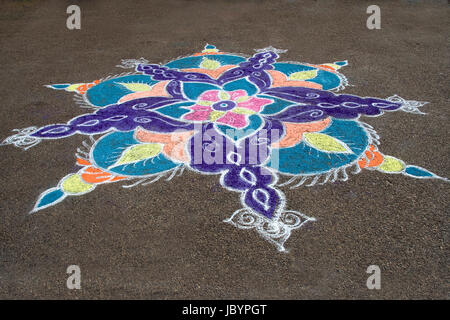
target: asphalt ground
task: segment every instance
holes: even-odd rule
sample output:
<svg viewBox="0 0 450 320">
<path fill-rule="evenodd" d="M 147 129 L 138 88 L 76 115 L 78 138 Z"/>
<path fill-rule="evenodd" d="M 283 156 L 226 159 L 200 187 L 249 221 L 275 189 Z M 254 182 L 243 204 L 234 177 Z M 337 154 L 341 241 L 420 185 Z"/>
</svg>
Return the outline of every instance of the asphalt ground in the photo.
<svg viewBox="0 0 450 320">
<path fill-rule="evenodd" d="M 26 151 L 10 146 L 0 147 L 0 174 L 2 186 L 0 197 L 0 299 L 110 299 L 114 298 L 161 299 L 448 299 L 448 240 L 449 184 L 439 180 L 422 180 L 370 171 L 364 171 L 345 182 L 292 190 L 284 188 L 289 208 L 302 212 L 318 220 L 294 232 L 286 243 L 289 253 L 280 253 L 254 231 L 240 230 L 222 222 L 241 206 L 237 194 L 220 188 L 217 177 L 187 172 L 169 182 L 161 181 L 148 186 L 125 189 L 119 184 L 103 185 L 85 196 L 68 198 L 61 203 L 32 215 L 28 215 L 40 193 L 57 184 L 62 177 L 75 169 L 74 153 L 84 139 L 80 136 L 43 142 Z M 381 151 L 445 177 L 450 177 L 449 144 L 449 7 L 446 1 L 180 1 L 4 1 L 0 2 L 0 122 L 0 137 L 7 138 L 13 129 L 63 122 L 86 112 L 74 104 L 71 94 L 46 88 L 44 84 L 84 82 L 124 71 L 115 67 L 121 59 L 144 57 L 152 63 L 163 62 L 201 50 L 207 42 L 225 51 L 252 54 L 253 49 L 271 46 L 288 50 L 280 60 L 319 63 L 348 60 L 349 65 L 342 69 L 351 84 L 344 92 L 361 96 L 387 97 L 397 93 L 404 98 L 431 102 L 422 108 L 426 116 L 397 112 L 363 120 L 375 127 L 381 138 Z M 66 8 L 71 4 L 80 5 L 82 15 L 81 30 L 68 30 Z M 375 3 L 381 7 L 381 30 L 368 30 L 366 7 Z M 366 269 L 370 264 L 381 267 L 381 290 L 368 290 Z M 74 264 L 81 268 L 81 290 L 68 290 L 66 268 Z"/>
</svg>

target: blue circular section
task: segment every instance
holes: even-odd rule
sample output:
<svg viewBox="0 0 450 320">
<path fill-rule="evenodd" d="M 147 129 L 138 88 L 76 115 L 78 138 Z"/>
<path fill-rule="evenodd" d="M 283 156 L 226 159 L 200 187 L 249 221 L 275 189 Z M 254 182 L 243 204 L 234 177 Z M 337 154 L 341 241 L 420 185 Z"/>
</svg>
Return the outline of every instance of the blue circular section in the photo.
<svg viewBox="0 0 450 320">
<path fill-rule="evenodd" d="M 317 74 L 314 78 L 306 80 L 307 81 L 319 84 L 321 85 L 323 90 L 330 90 L 339 87 L 342 81 L 340 77 L 335 73 L 330 71 L 322 70 L 312 66 L 302 64 L 292 63 L 278 62 L 273 64 L 275 70 L 283 73 L 287 76 L 294 73 L 299 72 L 317 70 Z M 346 63 L 347 62 L 341 62 Z"/>
<path fill-rule="evenodd" d="M 128 132 L 116 132 L 110 133 L 104 136 L 96 143 L 92 152 L 92 159 L 98 167 L 106 171 L 125 176 L 142 176 L 155 174 L 172 169 L 178 165 L 166 157 L 161 153 L 154 157 L 145 159 L 131 164 L 114 165 L 121 156 L 125 149 L 141 143 L 134 138 L 134 131 L 130 131 Z"/>
<path fill-rule="evenodd" d="M 167 67 L 180 69 L 195 68 L 199 68 L 202 61 L 206 58 L 217 61 L 222 65 L 237 65 L 242 62 L 246 61 L 246 58 L 230 54 L 211 54 L 209 55 L 191 56 L 183 58 L 178 59 L 170 62 L 166 64 Z"/>
<path fill-rule="evenodd" d="M 151 86 L 157 83 L 159 81 L 152 80 L 150 76 L 146 75 L 128 75 L 106 80 L 88 89 L 85 96 L 89 102 L 93 105 L 97 107 L 102 107 L 107 106 L 111 104 L 117 103 L 122 97 L 126 95 L 134 92 L 128 89 L 125 85 L 128 84 L 138 83 L 139 84 L 146 84 Z"/>
<path fill-rule="evenodd" d="M 352 153 L 337 153 L 321 151 L 309 145 L 303 141 L 292 147 L 278 149 L 278 154 L 273 152 L 270 160 L 266 166 L 276 169 L 281 173 L 296 175 L 312 175 L 325 173 L 350 163 L 361 157 L 363 153 L 367 148 L 369 143 L 369 139 L 367 134 L 363 127 L 356 121 L 348 120 L 341 120 L 333 119 L 330 125 L 319 133 L 328 135 L 343 142 L 351 149 Z"/>
<path fill-rule="evenodd" d="M 227 111 L 233 109 L 236 105 L 237 104 L 233 101 L 228 100 L 225 100 L 214 103 L 212 106 L 212 108 L 217 111 Z"/>
</svg>

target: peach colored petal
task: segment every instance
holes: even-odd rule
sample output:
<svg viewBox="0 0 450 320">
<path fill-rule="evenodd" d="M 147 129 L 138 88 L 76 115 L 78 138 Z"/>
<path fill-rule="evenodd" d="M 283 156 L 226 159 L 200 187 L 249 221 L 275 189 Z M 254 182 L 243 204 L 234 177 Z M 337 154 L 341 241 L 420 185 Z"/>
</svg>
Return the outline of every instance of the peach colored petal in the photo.
<svg viewBox="0 0 450 320">
<path fill-rule="evenodd" d="M 279 87 L 294 86 L 298 86 L 311 88 L 318 89 L 322 89 L 322 85 L 312 82 L 307 81 L 289 80 L 287 78 L 284 74 L 278 71 L 274 70 L 270 70 L 266 71 L 268 72 L 272 79 L 272 87 Z"/>
<path fill-rule="evenodd" d="M 138 141 L 146 143 L 169 143 L 171 140 L 171 134 L 173 133 L 157 133 L 145 130 L 146 129 L 138 128 L 136 131 L 135 137 Z"/>
<path fill-rule="evenodd" d="M 331 121 L 329 117 L 320 121 L 313 122 L 307 123 L 297 123 L 283 122 L 285 129 L 285 133 L 283 137 L 279 141 L 272 144 L 272 148 L 284 148 L 291 147 L 295 145 L 301 141 L 303 136 L 303 133 L 308 132 L 314 132 L 321 131 L 327 127 Z"/>
<path fill-rule="evenodd" d="M 118 102 L 121 103 L 132 100 L 140 98 L 151 97 L 170 97 L 170 96 L 165 89 L 165 88 L 169 81 L 163 81 L 157 83 L 151 87 L 151 90 L 147 91 L 137 92 L 128 94 L 122 97 Z"/>
<path fill-rule="evenodd" d="M 194 133 L 194 131 L 189 131 L 185 132 L 176 132 L 171 135 L 171 142 L 163 146 L 163 152 L 168 158 L 180 161 L 186 163 L 190 161 L 190 157 L 185 150 L 185 146 L 187 142 L 191 137 Z"/>
<path fill-rule="evenodd" d="M 182 162 L 189 162 L 189 157 L 185 151 L 185 145 L 189 138 L 193 135 L 194 131 L 189 131 L 169 133 L 156 133 L 152 132 L 139 128 L 136 132 L 136 140 L 147 143 L 160 143 L 164 144 L 162 152 L 169 158 Z"/>
</svg>

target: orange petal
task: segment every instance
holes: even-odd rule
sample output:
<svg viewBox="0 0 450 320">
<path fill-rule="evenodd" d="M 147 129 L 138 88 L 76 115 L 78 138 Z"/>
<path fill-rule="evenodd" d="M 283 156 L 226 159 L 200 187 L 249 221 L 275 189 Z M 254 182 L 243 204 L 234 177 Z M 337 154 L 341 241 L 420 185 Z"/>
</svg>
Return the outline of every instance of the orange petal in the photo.
<svg viewBox="0 0 450 320">
<path fill-rule="evenodd" d="M 84 172 L 93 173 L 103 173 L 105 172 L 100 169 L 95 168 L 91 166 L 91 167 L 86 168 L 84 171 Z"/>
<path fill-rule="evenodd" d="M 121 176 L 115 176 L 114 178 L 109 181 L 109 182 L 113 182 L 124 179 L 125 178 L 127 177 Z"/>
<path fill-rule="evenodd" d="M 370 145 L 368 149 L 368 150 L 365 151 L 365 156 L 366 154 L 367 159 L 364 157 L 362 158 L 358 161 L 358 165 L 362 168 L 369 167 L 376 167 L 380 165 L 383 161 L 384 157 L 381 153 L 375 150 L 375 146 L 374 145 Z M 367 161 L 368 158 L 369 162 L 368 164 Z"/>
<path fill-rule="evenodd" d="M 99 183 L 107 181 L 111 178 L 111 175 L 108 173 L 103 172 L 103 173 L 94 174 L 90 173 L 85 173 L 81 174 L 81 178 L 86 182 L 93 184 L 95 183 Z"/>
<path fill-rule="evenodd" d="M 79 158 L 76 159 L 77 163 L 78 164 L 83 166 L 87 166 L 92 164 L 89 161 Z"/>
</svg>

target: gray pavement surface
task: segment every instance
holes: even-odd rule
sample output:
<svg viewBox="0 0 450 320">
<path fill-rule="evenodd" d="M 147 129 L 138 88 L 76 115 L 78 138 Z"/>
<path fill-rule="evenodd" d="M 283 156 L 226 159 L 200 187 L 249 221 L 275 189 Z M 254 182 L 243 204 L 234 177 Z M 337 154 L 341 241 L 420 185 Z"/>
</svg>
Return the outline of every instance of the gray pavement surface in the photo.
<svg viewBox="0 0 450 320">
<path fill-rule="evenodd" d="M 309 188 L 284 189 L 289 207 L 314 217 L 318 220 L 294 232 L 285 245 L 291 252 L 282 254 L 252 231 L 240 230 L 221 222 L 241 207 L 237 194 L 218 187 L 218 177 L 186 173 L 170 182 L 163 181 L 144 187 L 125 189 L 119 184 L 109 184 L 81 197 L 72 197 L 55 206 L 28 216 L 39 194 L 55 184 L 74 168 L 74 152 L 84 139 L 80 135 L 65 139 L 46 141 L 26 151 L 10 146 L 0 147 L 0 298 L 7 299 L 108 299 L 112 298 L 169 299 L 448 299 L 448 221 L 450 184 L 437 180 L 421 180 L 365 170 L 348 181 Z M 8 137 L 12 129 L 63 122 L 85 112 L 74 104 L 71 94 L 44 88 L 44 84 L 84 82 L 124 71 L 115 67 L 121 59 L 144 57 L 155 64 L 200 51 L 207 42 L 225 51 L 251 54 L 254 48 L 274 47 L 288 49 L 281 60 L 320 63 L 348 60 L 350 64 L 341 70 L 352 85 L 343 92 L 364 96 L 386 97 L 397 94 L 405 98 L 431 102 L 423 108 L 425 116 L 399 112 L 364 120 L 376 128 L 381 137 L 381 151 L 446 177 L 450 177 L 449 118 L 449 7 L 446 1 L 181 1 L 51 1 L 4 1 L 0 2 L 0 122 L 0 139 Z M 82 30 L 67 30 L 66 25 L 66 7 L 71 4 L 80 5 L 82 13 Z M 382 273 L 382 290 L 368 290 L 366 268 L 373 264 L 379 265 Z M 68 290 L 66 268 L 72 264 L 81 266 L 82 290 Z M 368 30 L 366 9 L 372 3 L 381 7 L 381 30 Z"/>
</svg>

